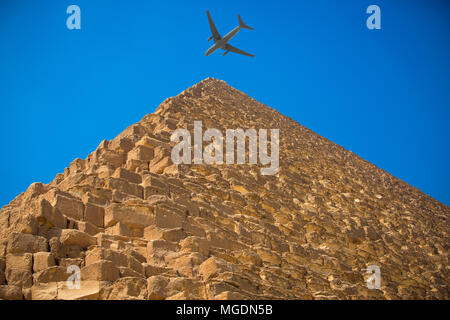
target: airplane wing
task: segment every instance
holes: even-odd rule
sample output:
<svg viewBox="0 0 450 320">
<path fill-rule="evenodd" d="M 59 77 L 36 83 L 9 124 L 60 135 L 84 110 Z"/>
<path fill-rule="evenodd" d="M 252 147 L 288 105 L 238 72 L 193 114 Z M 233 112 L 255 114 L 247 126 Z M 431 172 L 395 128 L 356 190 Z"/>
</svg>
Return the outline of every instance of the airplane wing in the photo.
<svg viewBox="0 0 450 320">
<path fill-rule="evenodd" d="M 221 37 L 217 30 L 210 14 L 208 9 L 207 13 L 210 26 L 211 31 L 213 36 L 214 42 L 215 42 L 221 39 Z"/>
<path fill-rule="evenodd" d="M 255 57 L 255 55 L 245 52 L 228 44 L 226 44 L 224 48 L 224 50 L 229 51 L 240 54 L 245 55 L 251 57 Z"/>
</svg>

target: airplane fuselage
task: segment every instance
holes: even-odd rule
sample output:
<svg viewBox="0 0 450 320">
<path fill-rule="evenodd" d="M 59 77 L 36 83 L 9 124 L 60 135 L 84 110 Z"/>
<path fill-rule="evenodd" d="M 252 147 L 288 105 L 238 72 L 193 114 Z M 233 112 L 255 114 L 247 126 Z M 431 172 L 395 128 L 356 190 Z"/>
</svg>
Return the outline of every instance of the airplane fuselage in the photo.
<svg viewBox="0 0 450 320">
<path fill-rule="evenodd" d="M 221 39 L 219 40 L 212 46 L 206 51 L 205 56 L 207 56 L 211 54 L 217 50 L 218 49 L 224 49 L 225 45 L 241 30 L 241 26 L 239 26 L 235 28 L 227 34 Z"/>
</svg>

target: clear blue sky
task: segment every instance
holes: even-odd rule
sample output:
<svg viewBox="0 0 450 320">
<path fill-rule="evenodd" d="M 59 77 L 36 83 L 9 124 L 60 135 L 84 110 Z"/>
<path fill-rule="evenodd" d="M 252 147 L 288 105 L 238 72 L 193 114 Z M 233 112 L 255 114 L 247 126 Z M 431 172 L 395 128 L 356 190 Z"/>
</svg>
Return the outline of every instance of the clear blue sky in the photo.
<svg viewBox="0 0 450 320">
<path fill-rule="evenodd" d="M 297 1 L 192 1 L 110 1 L 74 0 L 68 1 L 0 0 L 0 96 L 2 151 L 0 162 L 0 206 L 5 205 L 32 183 L 38 181 L 48 183 L 76 157 L 85 158 L 104 139 L 112 139 L 127 127 L 153 111 L 165 99 L 210 76 L 218 78 L 275 109 L 441 201 L 450 205 L 449 130 L 449 79 L 450 5 L 448 1 L 379 1 L 337 1 L 333 0 Z M 224 34 L 237 25 L 237 13 L 256 31 L 243 30 L 230 43 L 255 55 L 254 59 L 229 53 L 225 58 L 219 52 L 205 58 L 210 33 L 205 10 L 210 9 L 219 31 Z M 382 31 L 366 29 L 366 9 L 371 3 L 381 7 Z M 72 3 L 81 7 L 82 30 L 66 29 L 66 9 Z"/>
</svg>

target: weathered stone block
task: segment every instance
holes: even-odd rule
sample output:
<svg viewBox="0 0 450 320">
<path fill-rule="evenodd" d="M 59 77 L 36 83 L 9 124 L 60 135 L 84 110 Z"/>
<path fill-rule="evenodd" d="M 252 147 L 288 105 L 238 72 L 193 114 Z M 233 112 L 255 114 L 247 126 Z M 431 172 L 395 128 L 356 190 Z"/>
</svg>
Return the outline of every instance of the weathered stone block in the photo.
<svg viewBox="0 0 450 320">
<path fill-rule="evenodd" d="M 59 240 L 63 245 L 70 246 L 78 246 L 82 248 L 86 248 L 92 245 L 96 245 L 98 240 L 94 237 L 84 232 L 78 230 L 72 229 L 65 229 L 60 232 L 62 233 L 61 234 Z"/>
<path fill-rule="evenodd" d="M 126 163 L 125 168 L 130 171 L 143 170 L 148 170 L 149 168 L 149 163 L 144 161 L 132 159 L 130 159 L 126 161 Z"/>
<path fill-rule="evenodd" d="M 199 267 L 199 272 L 202 276 L 203 280 L 206 281 L 217 276 L 221 273 L 227 272 L 232 270 L 228 263 L 225 260 L 212 256 L 201 264 Z"/>
<path fill-rule="evenodd" d="M 80 289 L 72 289 L 68 288 L 66 282 L 58 282 L 57 287 L 58 292 L 57 299 L 60 300 L 95 300 L 99 299 L 99 294 L 101 290 L 109 284 L 109 282 L 100 281 L 92 280 L 94 281 L 88 280 L 82 280 L 80 284 Z"/>
<path fill-rule="evenodd" d="M 133 149 L 134 145 L 134 144 L 131 140 L 131 139 L 124 137 L 125 138 L 116 139 L 111 142 L 111 149 L 121 152 L 128 152 Z"/>
<path fill-rule="evenodd" d="M 144 229 L 144 238 L 151 240 L 161 239 L 173 242 L 178 242 L 182 239 L 183 239 L 187 236 L 185 232 L 184 232 L 182 228 L 176 228 L 167 230 L 158 228 L 154 226 L 150 226 Z"/>
<path fill-rule="evenodd" d="M 121 165 L 125 163 L 126 159 L 126 154 L 118 151 L 110 150 L 98 150 L 94 152 L 94 161 L 96 160 L 99 165 L 108 165 L 114 168 L 120 167 Z"/>
<path fill-rule="evenodd" d="M 120 278 L 131 277 L 135 277 L 144 278 L 144 275 L 137 272 L 130 268 L 121 266 L 119 268 L 118 266 L 120 277 Z"/>
<path fill-rule="evenodd" d="M 206 239 L 201 238 L 194 236 L 189 236 L 180 242 L 180 246 L 182 251 L 189 252 L 197 252 L 203 255 L 207 256 L 209 255 L 210 245 L 209 241 Z"/>
<path fill-rule="evenodd" d="M 85 208 L 85 220 L 90 223 L 98 227 L 103 228 L 104 218 L 104 208 L 90 203 L 86 203 Z"/>
<path fill-rule="evenodd" d="M 59 260 L 59 266 L 62 267 L 66 268 L 72 265 L 74 265 L 80 267 L 84 266 L 84 259 L 82 258 L 62 258 L 60 259 Z"/>
<path fill-rule="evenodd" d="M 19 233 L 13 233 L 8 237 L 7 252 L 10 253 L 33 253 L 37 252 L 48 251 L 47 240 L 43 237 L 33 235 L 29 234 Z"/>
<path fill-rule="evenodd" d="M 144 199 L 148 200 L 151 196 L 159 195 L 164 196 L 168 196 L 169 192 L 167 188 L 162 188 L 154 186 L 147 186 L 149 187 L 144 187 Z"/>
<path fill-rule="evenodd" d="M 167 156 L 158 161 L 153 162 L 153 160 L 150 164 L 150 172 L 152 173 L 161 174 L 165 171 L 163 170 L 173 164 L 170 157 L 168 156 Z"/>
<path fill-rule="evenodd" d="M 104 232 L 104 228 L 101 228 L 96 226 L 91 223 L 87 222 L 78 222 L 78 228 L 79 230 L 92 236 L 94 236 L 99 233 Z"/>
<path fill-rule="evenodd" d="M 153 207 L 135 206 L 125 206 L 117 204 L 113 204 L 107 208 L 105 212 L 105 221 L 104 223 L 105 227 L 110 227 L 114 225 L 119 222 L 121 222 L 128 226 L 139 228 L 144 228 L 154 223 L 155 219 L 153 213 Z"/>
<path fill-rule="evenodd" d="M 148 278 L 152 276 L 159 275 L 169 271 L 169 269 L 164 267 L 160 267 L 152 264 L 147 263 L 143 263 L 144 273 L 145 277 Z"/>
<path fill-rule="evenodd" d="M 147 288 L 148 294 L 147 299 L 152 300 L 162 300 L 166 298 L 167 296 L 167 292 L 166 290 L 169 283 L 169 278 L 159 275 L 147 278 Z"/>
<path fill-rule="evenodd" d="M 40 224 L 49 224 L 54 227 L 59 228 L 64 228 L 66 225 L 66 219 L 61 212 L 52 206 L 46 199 L 42 199 L 40 202 L 40 211 L 38 217 L 37 217 Z"/>
<path fill-rule="evenodd" d="M 100 294 L 100 299 L 111 300 L 145 299 L 147 296 L 147 281 L 141 277 L 128 276 L 118 280 L 112 285 L 102 290 Z"/>
<path fill-rule="evenodd" d="M 180 252 L 178 253 L 165 256 L 165 260 L 167 264 L 167 266 L 181 275 L 192 278 L 197 276 L 197 270 L 199 265 L 205 260 L 204 256 L 196 252 L 192 253 L 186 253 Z"/>
<path fill-rule="evenodd" d="M 139 198 L 143 199 L 143 187 L 137 184 L 128 182 L 127 180 L 112 177 L 107 180 L 107 188 L 111 189 L 112 190 L 121 192 L 125 194 L 132 195 Z"/>
<path fill-rule="evenodd" d="M 23 297 L 22 290 L 19 286 L 9 285 L 0 285 L 0 299 L 7 300 L 23 300 Z"/>
<path fill-rule="evenodd" d="M 72 218 L 76 220 L 82 220 L 84 212 L 84 204 L 79 200 L 70 196 L 69 194 L 64 194 L 64 195 L 59 192 L 53 192 L 48 194 L 48 199 L 51 205 L 58 210 L 62 214 L 67 217 Z"/>
<path fill-rule="evenodd" d="M 148 242 L 147 249 L 147 253 L 149 256 L 156 255 L 162 255 L 163 253 L 172 251 L 173 252 L 178 250 L 179 248 L 178 244 L 174 243 L 164 240 L 152 240 Z"/>
<path fill-rule="evenodd" d="M 128 226 L 121 222 L 118 222 L 113 226 L 106 229 L 106 233 L 115 235 L 119 235 L 129 237 L 142 237 L 143 235 L 143 229 L 141 226 L 140 228 L 132 227 Z"/>
<path fill-rule="evenodd" d="M 103 260 L 107 260 L 112 262 L 116 266 L 128 266 L 127 257 L 125 254 L 112 250 L 99 247 L 95 247 L 88 251 L 85 258 L 86 266 Z"/>
<path fill-rule="evenodd" d="M 159 188 L 163 189 L 167 189 L 168 186 L 166 182 L 159 176 L 155 174 L 149 173 L 146 174 L 145 173 L 142 179 L 142 186 L 146 187 L 150 186 Z"/>
<path fill-rule="evenodd" d="M 84 280 L 110 281 L 114 281 L 119 279 L 120 275 L 119 270 L 111 261 L 104 260 L 100 260 L 100 261 L 90 264 L 81 269 L 81 279 Z"/>
<path fill-rule="evenodd" d="M 225 291 L 221 293 L 215 296 L 214 295 L 214 300 L 246 300 L 250 299 L 249 297 L 238 292 L 230 291 Z"/>
<path fill-rule="evenodd" d="M 55 282 L 52 282 L 48 283 L 44 283 L 34 284 L 31 288 L 31 299 L 34 300 L 55 300 L 57 297 L 57 283 Z"/>
<path fill-rule="evenodd" d="M 154 156 L 154 149 L 147 146 L 141 145 L 139 145 L 132 149 L 128 154 L 128 160 L 133 160 L 148 161 L 148 162 L 152 160 Z"/>
<path fill-rule="evenodd" d="M 155 211 L 155 224 L 157 227 L 164 228 L 177 228 L 182 227 L 183 222 L 185 218 L 185 217 L 177 213 L 172 212 L 170 209 L 164 207 L 159 205 L 157 205 Z"/>
<path fill-rule="evenodd" d="M 31 272 L 33 263 L 33 254 L 29 253 L 20 253 L 16 254 L 8 254 L 6 257 L 6 270 L 11 269 L 19 269 Z"/>
<path fill-rule="evenodd" d="M 8 285 L 13 285 L 25 288 L 29 288 L 32 286 L 33 282 L 32 275 L 31 271 L 27 270 L 19 269 L 8 269 L 7 267 L 5 274 Z"/>
<path fill-rule="evenodd" d="M 279 255 L 277 254 L 276 253 L 264 248 L 257 248 L 257 253 L 261 259 L 265 262 L 273 263 L 274 264 L 278 265 L 281 263 L 281 259 Z"/>
<path fill-rule="evenodd" d="M 142 182 L 142 177 L 138 174 L 134 172 L 132 172 L 121 167 L 117 168 L 112 176 L 112 177 L 124 179 L 125 180 L 132 183 L 139 184 Z"/>
<path fill-rule="evenodd" d="M 101 195 L 92 193 L 90 192 L 86 192 L 81 198 L 82 201 L 85 205 L 89 203 L 95 205 L 99 206 L 103 206 L 106 205 L 107 201 L 106 200 L 105 195 Z M 97 191 L 92 191 L 94 192 L 98 192 L 100 189 L 95 190 Z"/>
<path fill-rule="evenodd" d="M 63 281 L 67 281 L 71 275 L 73 273 L 68 273 L 66 267 L 58 266 L 52 266 L 33 274 L 34 284 L 47 283 Z"/>
</svg>

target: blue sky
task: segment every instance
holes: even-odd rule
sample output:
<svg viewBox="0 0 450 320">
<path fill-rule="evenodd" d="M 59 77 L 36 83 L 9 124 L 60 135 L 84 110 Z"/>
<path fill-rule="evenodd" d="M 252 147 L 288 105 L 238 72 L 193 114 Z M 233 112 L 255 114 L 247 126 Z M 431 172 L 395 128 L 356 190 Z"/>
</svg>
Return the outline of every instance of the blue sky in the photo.
<svg viewBox="0 0 450 320">
<path fill-rule="evenodd" d="M 0 206 L 5 205 L 32 183 L 38 181 L 48 183 L 75 158 L 85 158 L 104 139 L 111 139 L 148 113 L 152 113 L 163 100 L 210 76 L 218 78 L 264 103 L 448 205 L 450 201 L 449 113 L 450 105 L 449 86 L 450 5 L 445 1 L 336 1 L 332 0 L 300 1 L 187 1 L 129 1 L 73 0 L 69 1 L 1 0 L 0 8 L 0 99 L 2 150 L 0 161 Z M 256 55 L 254 59 L 229 53 L 225 58 L 219 52 L 205 58 L 204 53 L 211 44 L 206 41 L 210 34 L 205 9 L 210 11 L 222 36 L 237 25 L 237 13 L 255 31 L 243 30 L 229 43 Z M 66 8 L 74 3 L 81 8 L 81 30 L 68 30 Z M 381 30 L 368 30 L 366 8 L 374 3 L 381 8 Z"/>
</svg>

